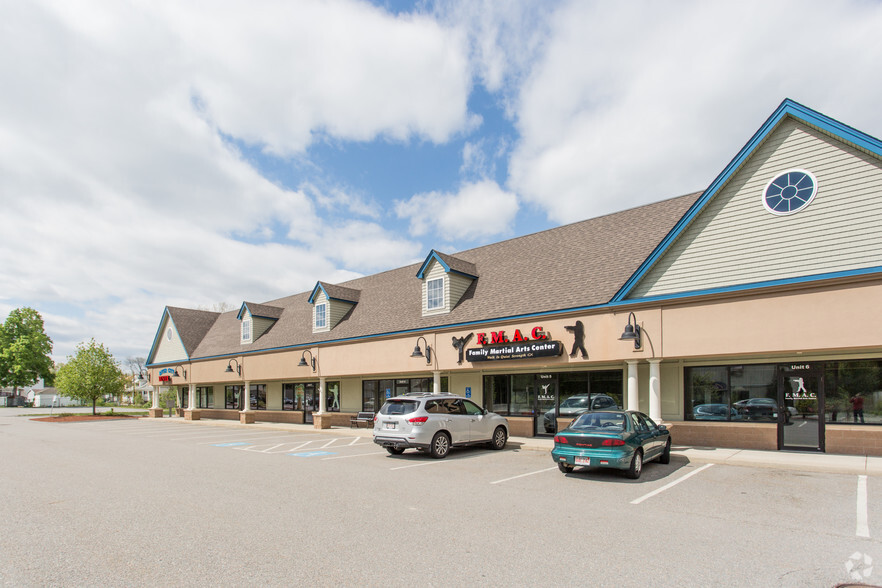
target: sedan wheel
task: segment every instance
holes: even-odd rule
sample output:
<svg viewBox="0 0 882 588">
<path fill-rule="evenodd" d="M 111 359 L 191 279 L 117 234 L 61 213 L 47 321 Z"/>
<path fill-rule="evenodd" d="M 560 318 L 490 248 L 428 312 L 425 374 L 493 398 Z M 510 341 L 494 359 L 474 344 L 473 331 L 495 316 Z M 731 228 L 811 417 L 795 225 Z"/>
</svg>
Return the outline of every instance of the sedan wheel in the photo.
<svg viewBox="0 0 882 588">
<path fill-rule="evenodd" d="M 665 446 L 663 453 L 659 456 L 659 463 L 664 464 L 669 464 L 671 455 L 671 441 L 672 440 L 668 439 Z"/>
<path fill-rule="evenodd" d="M 566 464 L 567 463 L 562 462 L 558 462 L 558 467 L 561 472 L 565 474 L 571 473 L 574 469 L 574 466 Z"/>
<path fill-rule="evenodd" d="M 638 479 L 640 476 L 642 471 L 643 457 L 642 450 L 638 449 L 634 454 L 630 466 L 629 470 L 627 472 L 627 476 L 632 479 Z"/>
<path fill-rule="evenodd" d="M 501 450 L 505 447 L 507 440 L 507 433 L 504 427 L 500 426 L 495 429 L 491 443 L 491 448 L 495 450 Z"/>
<path fill-rule="evenodd" d="M 430 450 L 433 458 L 440 459 L 444 458 L 449 453 L 450 447 L 450 439 L 446 433 L 442 432 L 438 432 L 434 436 L 431 442 L 431 446 Z"/>
<path fill-rule="evenodd" d="M 404 452 L 403 448 L 392 447 L 388 447 L 386 448 L 389 453 L 393 455 L 400 455 Z"/>
</svg>

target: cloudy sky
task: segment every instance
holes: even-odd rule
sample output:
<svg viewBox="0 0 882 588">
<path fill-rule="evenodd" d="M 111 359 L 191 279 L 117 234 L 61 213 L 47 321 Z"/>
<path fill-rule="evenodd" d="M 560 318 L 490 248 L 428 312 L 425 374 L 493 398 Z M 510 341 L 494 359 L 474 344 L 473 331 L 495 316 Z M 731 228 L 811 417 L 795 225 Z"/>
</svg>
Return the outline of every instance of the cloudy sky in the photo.
<svg viewBox="0 0 882 588">
<path fill-rule="evenodd" d="M 30 305 L 43 315 L 57 362 L 93 336 L 119 358 L 147 355 L 165 305 L 207 309 L 264 301 L 311 289 L 318 279 L 334 283 L 423 260 L 432 248 L 450 253 L 702 189 L 708 185 L 786 96 L 877 137 L 882 137 L 882 3 L 866 0 L 621 2 L 488 0 L 429 2 L 333 0 L 228 1 L 6 0 L 0 11 L 0 321 L 14 308 Z"/>
</svg>

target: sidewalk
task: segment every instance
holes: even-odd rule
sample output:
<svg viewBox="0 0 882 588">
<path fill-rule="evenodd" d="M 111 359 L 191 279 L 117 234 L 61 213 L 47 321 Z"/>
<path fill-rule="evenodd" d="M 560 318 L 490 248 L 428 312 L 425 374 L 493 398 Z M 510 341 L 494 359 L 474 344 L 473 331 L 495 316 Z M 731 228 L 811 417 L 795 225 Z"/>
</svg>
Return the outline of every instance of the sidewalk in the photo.
<svg viewBox="0 0 882 588">
<path fill-rule="evenodd" d="M 676 446 L 672 448 L 673 459 L 685 460 L 690 463 L 711 463 L 738 466 L 770 468 L 783 470 L 882 476 L 882 457 L 786 451 L 765 451 L 724 448 Z M 334 427 L 322 430 L 316 429 L 310 424 L 293 424 L 260 422 L 243 426 L 237 421 L 206 419 L 195 421 L 186 421 L 181 417 L 166 418 L 162 421 L 208 426 L 235 427 L 293 431 L 305 434 L 322 432 L 348 436 L 372 437 L 372 429 L 360 428 Z M 550 452 L 554 444 L 552 438 L 542 437 L 519 437 L 511 436 L 508 446 L 514 449 Z"/>
</svg>

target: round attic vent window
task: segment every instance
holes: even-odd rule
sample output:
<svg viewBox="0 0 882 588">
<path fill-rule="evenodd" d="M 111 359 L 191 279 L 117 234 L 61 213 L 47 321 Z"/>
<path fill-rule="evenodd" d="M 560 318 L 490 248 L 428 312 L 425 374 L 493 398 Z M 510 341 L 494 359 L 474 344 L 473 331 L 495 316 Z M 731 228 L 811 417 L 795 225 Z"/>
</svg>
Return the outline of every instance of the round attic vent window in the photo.
<svg viewBox="0 0 882 588">
<path fill-rule="evenodd" d="M 767 185 L 763 193 L 763 206 L 771 213 L 777 215 L 788 215 L 793 214 L 807 207 L 816 195 L 818 184 L 816 179 L 811 172 L 800 169 L 793 169 L 780 174 L 771 180 Z"/>
</svg>

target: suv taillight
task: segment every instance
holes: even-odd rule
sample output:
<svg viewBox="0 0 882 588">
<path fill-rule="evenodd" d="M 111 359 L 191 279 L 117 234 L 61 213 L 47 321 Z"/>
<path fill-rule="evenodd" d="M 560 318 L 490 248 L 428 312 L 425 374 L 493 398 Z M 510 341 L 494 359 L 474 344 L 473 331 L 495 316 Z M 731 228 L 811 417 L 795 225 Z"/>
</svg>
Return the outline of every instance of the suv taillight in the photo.
<svg viewBox="0 0 882 588">
<path fill-rule="evenodd" d="M 423 416 L 421 417 L 414 417 L 410 419 L 408 419 L 408 422 L 416 426 L 422 426 L 426 421 L 427 423 L 428 418 L 427 416 Z"/>
</svg>

